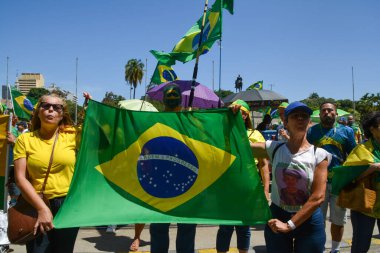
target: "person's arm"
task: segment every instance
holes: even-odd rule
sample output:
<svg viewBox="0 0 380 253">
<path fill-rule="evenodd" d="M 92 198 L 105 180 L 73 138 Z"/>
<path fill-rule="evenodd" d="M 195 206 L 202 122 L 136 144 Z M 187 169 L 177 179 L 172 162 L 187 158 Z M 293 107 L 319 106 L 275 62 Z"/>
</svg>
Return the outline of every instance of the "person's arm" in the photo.
<svg viewBox="0 0 380 253">
<path fill-rule="evenodd" d="M 269 163 L 267 159 L 263 158 L 258 158 L 258 166 L 263 183 L 264 188 L 264 192 L 266 197 L 269 202 L 270 199 L 269 190 L 270 180 L 269 167 Z"/>
<path fill-rule="evenodd" d="M 28 180 L 26 176 L 27 172 L 27 163 L 26 158 L 20 158 L 14 161 L 15 170 L 15 180 L 18 187 L 20 188 L 23 198 L 27 201 L 36 209 L 38 213 L 38 217 L 36 223 L 34 227 L 34 233 L 35 235 L 39 229 L 43 233 L 50 230 L 54 228 L 53 222 L 53 216 L 49 208 L 37 193 L 34 188 Z"/>
<path fill-rule="evenodd" d="M 265 142 L 256 142 L 254 143 L 250 142 L 250 146 L 253 154 L 255 158 L 267 158 L 268 156 L 266 149 Z"/>
<path fill-rule="evenodd" d="M 313 213 L 320 205 L 324 201 L 325 195 L 326 186 L 328 170 L 327 171 L 328 163 L 327 157 L 326 159 L 319 163 L 316 168 L 314 174 L 314 179 L 312 184 L 311 193 L 307 201 L 299 211 L 292 217 L 290 221 L 297 227 L 304 223 L 308 218 L 310 218 Z M 277 219 L 272 219 L 267 222 L 269 226 L 274 232 L 287 233 L 293 230 L 288 224 Z"/>
</svg>

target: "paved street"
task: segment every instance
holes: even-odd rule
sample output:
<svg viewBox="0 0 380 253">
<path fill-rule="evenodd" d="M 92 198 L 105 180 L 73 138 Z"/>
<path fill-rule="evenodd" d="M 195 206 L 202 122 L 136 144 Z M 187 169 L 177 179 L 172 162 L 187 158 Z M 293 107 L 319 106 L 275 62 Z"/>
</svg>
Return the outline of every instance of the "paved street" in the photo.
<svg viewBox="0 0 380 253">
<path fill-rule="evenodd" d="M 112 252 L 123 253 L 128 252 L 129 245 L 131 244 L 134 230 L 132 225 L 119 227 L 115 233 L 106 233 L 105 227 L 99 228 L 84 228 L 80 229 L 75 248 L 75 252 L 79 253 Z M 197 227 L 196 242 L 196 248 L 199 253 L 210 253 L 215 252 L 215 245 L 216 235 L 218 227 L 216 226 L 210 226 L 200 225 Z M 252 228 L 251 245 L 250 252 L 262 253 L 266 253 L 263 231 L 263 226 L 256 226 Z M 343 246 L 341 250 L 342 253 L 350 252 L 350 243 L 352 232 L 351 224 L 349 220 L 345 230 Z M 149 229 L 147 225 L 142 234 L 142 241 L 140 246 L 140 252 L 149 252 L 150 248 L 149 237 Z M 372 240 L 371 248 L 369 252 L 380 252 L 380 237 L 378 234 L 377 228 L 375 226 L 375 235 Z M 174 224 L 170 229 L 170 252 L 175 252 L 175 241 L 176 227 Z M 25 246 L 11 245 L 11 247 L 15 253 L 26 253 Z M 234 233 L 231 243 L 231 250 L 228 252 L 238 252 L 236 248 L 236 237 Z M 326 252 L 329 252 L 329 247 L 331 246 L 329 229 L 330 225 L 329 223 L 326 230 L 328 239 L 326 246 L 327 247 Z"/>
</svg>

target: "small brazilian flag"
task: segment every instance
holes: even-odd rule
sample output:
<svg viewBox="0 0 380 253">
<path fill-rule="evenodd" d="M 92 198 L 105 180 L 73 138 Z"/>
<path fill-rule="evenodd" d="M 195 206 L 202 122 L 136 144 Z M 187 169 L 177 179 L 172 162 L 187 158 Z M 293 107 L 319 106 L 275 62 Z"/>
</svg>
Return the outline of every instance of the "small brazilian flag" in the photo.
<svg viewBox="0 0 380 253">
<path fill-rule="evenodd" d="M 11 92 L 13 100 L 13 107 L 15 115 L 19 118 L 23 119 L 30 120 L 34 107 L 34 103 L 19 91 L 11 88 Z"/>
<path fill-rule="evenodd" d="M 151 81 L 150 83 L 157 84 L 178 80 L 178 77 L 171 66 L 169 66 L 162 64 L 159 62 L 158 62 L 155 70 L 152 76 Z"/>
<path fill-rule="evenodd" d="M 153 50 L 149 50 L 155 57 L 158 61 L 157 65 L 151 79 L 150 83 L 157 84 L 174 81 L 178 79 L 178 77 L 171 66 L 175 64 L 175 61 L 170 54 Z"/>
<path fill-rule="evenodd" d="M 151 223 L 162 223 L 173 222 L 207 224 L 244 224 L 249 225 L 266 223 L 270 216 L 270 212 L 261 181 L 257 172 L 241 116 L 227 108 L 182 112 L 154 112 L 132 111 L 112 107 L 90 100 L 83 129 L 81 145 L 72 182 L 66 200 L 53 221 L 57 228 L 114 224 Z"/>
<path fill-rule="evenodd" d="M 263 88 L 263 81 L 258 81 L 254 83 L 247 88 L 247 90 L 262 90 Z"/>
</svg>

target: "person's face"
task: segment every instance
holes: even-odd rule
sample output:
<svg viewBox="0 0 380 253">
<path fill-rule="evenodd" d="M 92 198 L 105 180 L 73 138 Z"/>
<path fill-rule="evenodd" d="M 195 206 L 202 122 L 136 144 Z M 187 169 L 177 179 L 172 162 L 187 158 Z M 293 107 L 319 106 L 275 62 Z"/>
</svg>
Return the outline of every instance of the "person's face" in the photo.
<svg viewBox="0 0 380 253">
<path fill-rule="evenodd" d="M 337 115 L 336 109 L 334 105 L 329 103 L 327 103 L 323 105 L 322 106 L 320 109 L 320 115 L 319 113 L 321 123 L 325 125 L 332 125 L 335 123 Z"/>
<path fill-rule="evenodd" d="M 380 121 L 379 123 L 380 119 L 379 121 L 378 119 L 377 126 L 371 126 L 370 128 L 370 132 L 371 132 L 374 139 L 378 142 L 380 142 Z"/>
<path fill-rule="evenodd" d="M 39 110 L 38 115 L 41 121 L 41 126 L 45 124 L 58 126 L 60 121 L 63 119 L 63 102 L 60 98 L 56 97 L 54 97 L 46 96 L 41 102 L 38 109 Z"/>
<path fill-rule="evenodd" d="M 349 116 L 347 119 L 347 124 L 350 126 L 352 126 L 354 122 L 354 120 L 353 116 Z"/>
<path fill-rule="evenodd" d="M 284 178 L 284 183 L 285 183 L 288 190 L 289 191 L 296 191 L 297 189 L 297 181 L 298 181 L 297 177 L 290 175 L 286 174 L 285 176 L 284 174 L 283 180 Z"/>
<path fill-rule="evenodd" d="M 245 122 L 249 115 L 246 111 L 240 110 L 241 112 L 242 118 L 244 122 Z"/>
<path fill-rule="evenodd" d="M 309 127 L 310 119 L 310 115 L 307 113 L 301 110 L 295 110 L 295 111 L 289 114 L 285 124 L 285 126 L 290 132 L 301 133 L 305 133 L 308 127 Z"/>
<path fill-rule="evenodd" d="M 17 125 L 17 128 L 19 132 L 22 132 L 25 128 L 21 125 Z"/>
<path fill-rule="evenodd" d="M 18 121 L 18 117 L 14 115 L 12 118 L 12 125 L 15 126 Z"/>
</svg>

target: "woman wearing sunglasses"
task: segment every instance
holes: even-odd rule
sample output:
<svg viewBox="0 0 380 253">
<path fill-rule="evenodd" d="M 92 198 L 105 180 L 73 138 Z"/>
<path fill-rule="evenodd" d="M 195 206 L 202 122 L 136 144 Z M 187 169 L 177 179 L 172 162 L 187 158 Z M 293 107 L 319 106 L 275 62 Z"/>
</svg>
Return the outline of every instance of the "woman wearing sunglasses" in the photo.
<svg viewBox="0 0 380 253">
<path fill-rule="evenodd" d="M 76 152 L 78 148 L 78 131 L 73 125 L 65 101 L 61 98 L 54 94 L 42 96 L 39 100 L 38 105 L 33 114 L 32 123 L 32 131 L 21 135 L 17 140 L 14 150 L 15 178 L 24 198 L 37 210 L 38 214 L 37 222 L 34 227 L 34 233 L 40 232 L 40 235 L 35 239 L 27 243 L 26 247 L 28 253 L 62 252 L 68 253 L 73 251 L 76 238 L 78 232 L 78 228 L 55 229 L 53 223 L 53 218 L 63 203 L 68 191 L 74 170 L 76 159 Z M 51 170 L 46 180 L 44 194 L 49 201 L 50 207 L 44 202 L 38 194 L 42 189 L 49 166 Z M 86 101 L 91 97 L 88 93 L 83 93 Z"/>
</svg>

